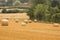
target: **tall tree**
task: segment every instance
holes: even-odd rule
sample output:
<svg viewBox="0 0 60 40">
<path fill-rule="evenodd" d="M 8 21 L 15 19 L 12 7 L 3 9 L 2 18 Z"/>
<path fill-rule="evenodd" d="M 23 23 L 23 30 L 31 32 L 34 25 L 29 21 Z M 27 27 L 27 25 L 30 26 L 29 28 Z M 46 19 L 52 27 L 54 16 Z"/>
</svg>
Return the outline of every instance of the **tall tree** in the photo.
<svg viewBox="0 0 60 40">
<path fill-rule="evenodd" d="M 48 5 L 42 4 L 38 4 L 35 9 L 34 11 L 34 15 L 37 20 L 41 20 L 44 19 L 45 14 L 46 14 L 48 9 Z"/>
<path fill-rule="evenodd" d="M 59 4 L 57 0 L 53 0 L 51 4 L 52 7 L 54 7 L 58 5 Z"/>
</svg>

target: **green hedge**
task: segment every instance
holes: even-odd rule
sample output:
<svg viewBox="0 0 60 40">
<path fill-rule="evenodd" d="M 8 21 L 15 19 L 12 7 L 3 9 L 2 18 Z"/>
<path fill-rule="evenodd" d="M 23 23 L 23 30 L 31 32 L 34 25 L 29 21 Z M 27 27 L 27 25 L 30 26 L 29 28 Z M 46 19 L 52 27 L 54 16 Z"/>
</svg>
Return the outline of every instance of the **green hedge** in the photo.
<svg viewBox="0 0 60 40">
<path fill-rule="evenodd" d="M 29 6 L 14 6 L 10 8 L 14 8 L 25 9 L 29 9 L 31 7 Z"/>
<path fill-rule="evenodd" d="M 3 8 L 2 13 L 21 13 L 28 12 L 28 10 L 27 9 L 23 10 L 8 10 L 8 12 L 5 8 L 4 10 Z"/>
</svg>

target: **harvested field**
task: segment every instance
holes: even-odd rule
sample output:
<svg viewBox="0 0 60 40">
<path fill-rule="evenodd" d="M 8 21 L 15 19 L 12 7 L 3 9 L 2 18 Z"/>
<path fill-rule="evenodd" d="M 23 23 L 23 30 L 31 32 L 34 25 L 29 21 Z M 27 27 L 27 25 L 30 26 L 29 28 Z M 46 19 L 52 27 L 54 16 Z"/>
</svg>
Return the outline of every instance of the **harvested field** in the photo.
<svg viewBox="0 0 60 40">
<path fill-rule="evenodd" d="M 0 14 L 0 18 L 21 18 L 26 19 L 24 18 L 28 19 L 29 17 L 25 14 L 27 13 L 14 13 L 16 14 L 13 13 L 9 14 L 11 13 L 5 14 L 7 13 L 3 14 Z"/>
<path fill-rule="evenodd" d="M 36 22 L 29 23 L 24 26 L 23 26 L 20 24 L 24 21 L 20 19 L 18 23 L 17 24 L 13 18 L 9 18 L 8 21 L 9 19 L 8 24 L 8 26 L 1 26 L 1 20 L 2 16 L 0 19 L 0 40 L 60 40 L 60 25 L 59 23 L 59 27 L 53 27 L 53 24 L 45 23 L 37 23 L 39 22 L 35 23 Z M 5 14 L 5 16 L 6 16 L 6 15 Z M 7 16 L 8 16 L 8 15 L 7 14 Z M 26 17 L 26 16 L 25 15 L 25 17 Z M 4 16 L 4 18 L 5 18 L 5 17 Z"/>
</svg>

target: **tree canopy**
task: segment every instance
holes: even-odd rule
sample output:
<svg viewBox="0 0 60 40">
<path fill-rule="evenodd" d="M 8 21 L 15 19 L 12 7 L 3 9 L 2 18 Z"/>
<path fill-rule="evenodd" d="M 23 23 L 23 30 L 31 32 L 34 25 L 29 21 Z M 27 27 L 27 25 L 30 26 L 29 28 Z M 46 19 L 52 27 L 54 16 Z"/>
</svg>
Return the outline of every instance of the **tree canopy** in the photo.
<svg viewBox="0 0 60 40">
<path fill-rule="evenodd" d="M 33 3 L 31 4 L 33 4 L 29 10 L 28 15 L 29 13 L 30 19 L 37 19 L 39 21 L 43 20 L 44 21 L 53 22 L 60 23 L 60 5 L 59 1 L 55 0 L 31 0 L 29 1 Z"/>
</svg>

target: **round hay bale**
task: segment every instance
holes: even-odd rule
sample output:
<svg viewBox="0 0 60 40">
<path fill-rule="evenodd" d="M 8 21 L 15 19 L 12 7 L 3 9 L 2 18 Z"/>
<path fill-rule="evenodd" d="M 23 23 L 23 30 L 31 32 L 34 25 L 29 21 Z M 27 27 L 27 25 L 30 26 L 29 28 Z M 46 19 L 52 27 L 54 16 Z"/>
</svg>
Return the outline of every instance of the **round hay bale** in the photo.
<svg viewBox="0 0 60 40">
<path fill-rule="evenodd" d="M 24 20 L 24 21 L 27 25 L 28 21 L 28 20 Z"/>
<path fill-rule="evenodd" d="M 8 26 L 8 20 L 7 19 L 3 19 L 2 22 L 2 26 Z"/>
<path fill-rule="evenodd" d="M 59 27 L 59 24 L 58 23 L 54 23 L 53 26 L 55 27 Z"/>
<path fill-rule="evenodd" d="M 16 24 L 18 21 L 19 23 L 19 19 L 15 19 Z"/>
<path fill-rule="evenodd" d="M 21 25 L 24 26 L 27 24 L 23 22 L 22 21 Z"/>
<path fill-rule="evenodd" d="M 37 22 L 36 18 L 34 21 L 35 22 Z"/>
<path fill-rule="evenodd" d="M 29 20 L 29 23 L 32 23 L 32 20 Z"/>
</svg>

